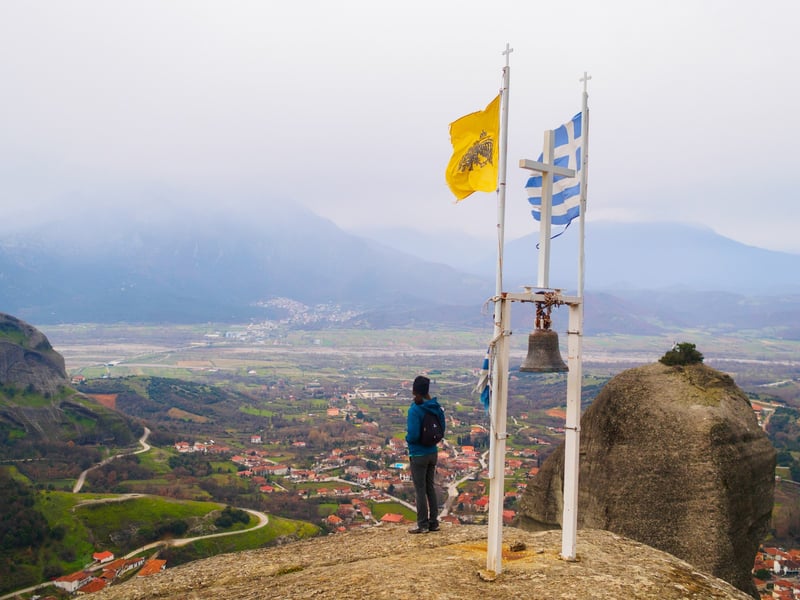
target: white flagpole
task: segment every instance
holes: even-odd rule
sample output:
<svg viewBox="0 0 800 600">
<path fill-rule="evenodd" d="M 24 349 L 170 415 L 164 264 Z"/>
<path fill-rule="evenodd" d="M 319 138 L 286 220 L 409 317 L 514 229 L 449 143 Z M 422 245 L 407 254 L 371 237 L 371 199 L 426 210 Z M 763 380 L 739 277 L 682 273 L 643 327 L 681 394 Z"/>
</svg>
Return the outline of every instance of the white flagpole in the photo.
<svg viewBox="0 0 800 600">
<path fill-rule="evenodd" d="M 501 54 L 506 56 L 506 64 L 503 70 L 503 86 L 501 92 L 501 122 L 498 161 L 498 187 L 497 224 L 498 236 L 496 282 L 496 297 L 503 292 L 503 264 L 505 209 L 507 162 L 507 144 L 509 92 L 510 75 L 509 56 L 513 50 L 507 42 L 505 51 Z M 499 312 L 495 309 L 495 328 L 499 322 L 498 316 Z"/>
<path fill-rule="evenodd" d="M 588 162 L 588 95 L 586 87 L 589 77 L 585 71 L 582 80 L 584 87 L 582 105 L 582 145 L 581 168 L 579 260 L 578 289 L 579 304 L 569 306 L 567 404 L 565 430 L 564 470 L 562 526 L 562 559 L 570 561 L 577 560 L 576 543 L 579 491 L 580 424 L 582 377 L 582 348 L 584 305 L 584 225 L 585 221 Z"/>
<path fill-rule="evenodd" d="M 579 80 L 583 83 L 582 106 L 582 116 L 581 120 L 582 126 L 582 157 L 582 165 L 580 177 L 580 204 L 579 227 L 579 262 L 578 285 L 578 296 L 583 299 L 584 291 L 585 261 L 584 241 L 585 233 L 585 222 L 589 157 L 589 120 L 587 82 L 592 78 L 585 71 L 583 77 Z"/>
<path fill-rule="evenodd" d="M 507 155 L 509 93 L 510 76 L 509 55 L 513 50 L 507 42 L 504 53 L 506 62 L 503 72 L 503 87 L 501 93 L 501 126 L 498 173 L 498 237 L 496 283 L 494 311 L 494 334 L 493 338 L 496 342 L 491 385 L 490 410 L 490 448 L 489 469 L 490 491 L 488 534 L 487 545 L 487 569 L 499 574 L 501 570 L 502 538 L 502 507 L 503 501 L 505 449 L 505 432 L 507 393 L 504 383 L 507 379 L 507 365 L 502 358 L 502 352 L 504 348 L 503 331 L 503 304 L 500 300 L 503 293 L 503 264 Z"/>
</svg>

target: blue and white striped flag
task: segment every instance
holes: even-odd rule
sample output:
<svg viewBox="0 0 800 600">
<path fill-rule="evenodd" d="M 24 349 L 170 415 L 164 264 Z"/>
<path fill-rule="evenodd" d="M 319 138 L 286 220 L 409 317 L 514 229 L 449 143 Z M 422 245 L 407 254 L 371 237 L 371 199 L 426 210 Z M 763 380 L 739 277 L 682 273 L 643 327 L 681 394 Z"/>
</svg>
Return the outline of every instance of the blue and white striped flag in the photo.
<svg viewBox="0 0 800 600">
<path fill-rule="evenodd" d="M 582 167 L 582 114 L 578 113 L 568 122 L 556 129 L 554 133 L 554 162 L 556 166 L 575 169 L 577 175 L 572 178 L 557 175 L 553 177 L 552 196 L 552 214 L 551 223 L 555 225 L 567 225 L 580 214 L 580 171 Z M 537 221 L 541 220 L 542 175 L 538 175 L 529 177 L 526 187 L 530 203 L 533 207 L 532 214 Z M 543 161 L 543 155 L 539 155 L 538 162 Z"/>
<path fill-rule="evenodd" d="M 490 371 L 490 353 L 487 349 L 486 355 L 483 361 L 482 369 L 479 376 L 479 379 L 474 389 L 475 392 L 480 392 L 480 398 L 484 408 L 488 411 L 490 403 L 490 383 L 489 379 Z"/>
</svg>

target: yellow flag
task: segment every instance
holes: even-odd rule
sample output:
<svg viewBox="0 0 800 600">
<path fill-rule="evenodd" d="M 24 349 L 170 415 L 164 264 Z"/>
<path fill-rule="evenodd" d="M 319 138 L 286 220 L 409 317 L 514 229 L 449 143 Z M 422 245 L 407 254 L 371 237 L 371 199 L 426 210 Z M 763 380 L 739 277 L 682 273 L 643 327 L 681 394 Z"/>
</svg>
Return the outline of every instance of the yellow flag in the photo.
<svg viewBox="0 0 800 600">
<path fill-rule="evenodd" d="M 464 116 L 450 124 L 450 132 L 453 154 L 449 162 L 445 175 L 448 186 L 459 201 L 476 191 L 493 191 L 497 190 L 499 142 L 499 122 L 500 94 L 482 111 L 478 111 Z"/>
</svg>

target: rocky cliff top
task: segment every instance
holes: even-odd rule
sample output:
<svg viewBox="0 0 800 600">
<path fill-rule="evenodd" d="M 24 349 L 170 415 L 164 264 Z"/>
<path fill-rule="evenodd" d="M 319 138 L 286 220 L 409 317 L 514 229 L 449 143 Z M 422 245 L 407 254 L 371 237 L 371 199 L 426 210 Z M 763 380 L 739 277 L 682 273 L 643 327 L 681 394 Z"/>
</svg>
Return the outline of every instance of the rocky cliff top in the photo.
<svg viewBox="0 0 800 600">
<path fill-rule="evenodd" d="M 68 385 L 64 358 L 53 349 L 45 335 L 29 324 L 5 313 L 0 313 L 0 384 L 6 385 L 10 384 L 22 388 L 31 386 L 40 393 L 55 393 L 60 386 Z"/>
<path fill-rule="evenodd" d="M 577 535 L 577 562 L 560 560 L 561 531 L 533 533 L 510 527 L 503 529 L 503 572 L 492 581 L 485 572 L 487 527 L 443 525 L 439 532 L 422 535 L 409 535 L 404 526 L 385 526 L 296 542 L 280 547 L 222 555 L 172 568 L 149 578 L 137 578 L 117 586 L 112 586 L 93 596 L 99 600 L 195 600 L 260 600 L 264 598 L 367 599 L 428 599 L 439 600 L 531 598 L 618 599 L 702 600 L 723 599 L 751 600 L 748 595 L 668 554 L 602 530 L 580 530 Z"/>
</svg>

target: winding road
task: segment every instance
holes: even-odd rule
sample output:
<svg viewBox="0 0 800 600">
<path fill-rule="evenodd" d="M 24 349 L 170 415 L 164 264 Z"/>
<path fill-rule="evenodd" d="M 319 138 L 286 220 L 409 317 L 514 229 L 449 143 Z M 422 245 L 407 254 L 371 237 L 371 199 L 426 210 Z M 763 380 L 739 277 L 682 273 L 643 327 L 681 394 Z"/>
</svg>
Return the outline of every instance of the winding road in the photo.
<svg viewBox="0 0 800 600">
<path fill-rule="evenodd" d="M 117 454 L 109 457 L 97 464 L 83 471 L 78 478 L 73 488 L 72 493 L 78 493 L 82 489 L 87 475 L 90 471 L 105 465 L 117 458 L 123 456 L 142 453 L 151 449 L 151 445 L 147 444 L 147 440 L 151 432 L 149 428 L 145 427 L 143 436 L 139 439 L 140 449 L 132 452 Z"/>
<path fill-rule="evenodd" d="M 267 514 L 257 511 L 249 509 L 241 509 L 258 518 L 259 522 L 256 526 L 248 529 L 210 534 L 186 538 L 181 538 L 169 540 L 160 540 L 146 545 L 132 551 L 125 555 L 124 558 L 131 558 L 144 551 L 163 546 L 180 547 L 199 540 L 234 535 L 249 532 L 265 527 L 269 523 L 269 518 Z"/>
<path fill-rule="evenodd" d="M 254 527 L 238 530 L 191 537 L 156 541 L 136 549 L 126 554 L 124 558 L 129 559 L 144 551 L 159 547 L 180 547 L 202 539 L 235 535 L 250 532 L 265 527 L 269 522 L 269 516 L 265 513 L 246 508 L 241 509 L 258 519 L 258 524 Z M 83 486 L 87 473 L 110 462 L 120 456 L 142 453 L 152 449 L 147 440 L 151 432 L 146 426 L 145 431 L 139 442 L 141 449 L 132 452 L 114 455 L 87 469 L 81 473 L 72 491 L 77 494 Z M 120 502 L 135 498 L 145 497 L 147 494 L 132 493 L 122 494 L 112 498 L 92 499 L 75 505 L 75 507 L 90 504 L 116 502 Z M 52 584 L 48 581 L 43 583 L 0 596 L 0 600 L 12 599 L 21 594 L 29 593 Z M 83 570 L 90 571 L 102 568 L 99 564 L 92 567 L 88 567 Z"/>
</svg>

